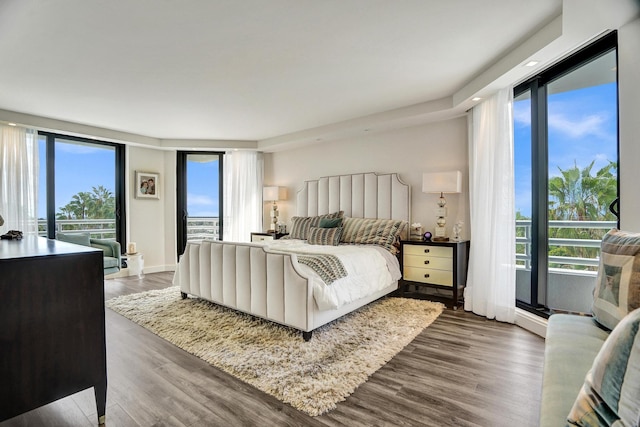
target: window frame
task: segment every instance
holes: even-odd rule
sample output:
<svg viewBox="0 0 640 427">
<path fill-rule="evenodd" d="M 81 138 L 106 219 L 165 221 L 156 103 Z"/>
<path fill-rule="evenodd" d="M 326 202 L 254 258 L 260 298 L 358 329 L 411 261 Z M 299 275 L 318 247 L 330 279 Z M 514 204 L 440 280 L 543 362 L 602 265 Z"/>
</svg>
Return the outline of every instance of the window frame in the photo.
<svg viewBox="0 0 640 427">
<path fill-rule="evenodd" d="M 514 99 L 529 90 L 531 98 L 531 141 L 532 175 L 531 270 L 531 304 L 516 299 L 516 307 L 547 318 L 551 313 L 546 304 L 540 304 L 540 291 L 546 292 L 548 281 L 548 255 L 547 250 L 548 238 L 548 123 L 547 88 L 549 84 L 608 53 L 615 51 L 617 65 L 618 55 L 617 30 L 604 35 L 599 39 L 514 87 L 513 92 Z M 620 195 L 620 167 L 619 84 L 617 84 L 618 95 L 616 100 L 617 140 L 616 152 L 618 163 L 617 191 Z M 616 66 L 616 82 L 620 81 Z M 620 225 L 620 216 L 617 214 L 618 229 Z M 620 202 L 618 198 L 618 212 L 620 212 Z"/>
<path fill-rule="evenodd" d="M 46 140 L 46 195 L 47 201 L 46 206 L 47 234 L 47 238 L 51 239 L 55 239 L 56 210 L 55 201 L 55 143 L 56 139 L 61 139 L 102 146 L 114 147 L 115 163 L 115 217 L 116 239 L 121 245 L 121 251 L 124 255 L 126 236 L 126 215 L 122 214 L 126 211 L 125 175 L 126 177 L 125 164 L 126 157 L 125 150 L 125 145 L 117 143 L 68 135 L 45 131 L 38 131 L 38 136 L 44 136 Z"/>
</svg>

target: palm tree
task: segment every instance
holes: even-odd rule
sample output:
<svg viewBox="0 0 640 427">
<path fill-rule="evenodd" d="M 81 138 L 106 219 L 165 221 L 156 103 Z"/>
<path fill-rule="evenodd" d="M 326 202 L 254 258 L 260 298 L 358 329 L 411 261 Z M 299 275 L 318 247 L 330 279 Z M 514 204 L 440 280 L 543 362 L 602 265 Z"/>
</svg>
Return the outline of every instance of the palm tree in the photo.
<svg viewBox="0 0 640 427">
<path fill-rule="evenodd" d="M 100 219 L 115 218 L 115 199 L 113 193 L 102 185 L 96 187 L 92 187 L 92 197 L 93 201 L 89 215 L 90 218 Z"/>
<path fill-rule="evenodd" d="M 617 179 L 616 175 L 617 163 L 610 162 L 593 176 L 592 171 L 595 160 L 581 170 L 574 161 L 574 167 L 564 170 L 558 167 L 561 175 L 549 179 L 549 220 L 586 221 L 594 221 L 615 220 L 614 216 L 608 210 L 608 206 L 617 196 Z M 577 239 L 588 239 L 601 240 L 606 230 L 586 228 L 549 228 L 549 237 L 554 238 Z M 598 256 L 599 248 L 556 246 L 549 248 L 549 255 L 589 258 L 594 258 Z M 585 268 L 577 266 L 554 265 L 554 267 L 575 268 Z"/>
</svg>

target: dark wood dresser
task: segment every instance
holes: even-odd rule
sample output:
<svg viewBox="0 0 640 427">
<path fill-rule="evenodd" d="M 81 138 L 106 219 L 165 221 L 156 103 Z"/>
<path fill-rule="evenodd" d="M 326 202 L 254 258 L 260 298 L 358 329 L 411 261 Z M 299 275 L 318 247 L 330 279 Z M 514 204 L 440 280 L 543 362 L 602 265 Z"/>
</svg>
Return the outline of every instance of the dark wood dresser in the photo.
<svg viewBox="0 0 640 427">
<path fill-rule="evenodd" d="M 96 399 L 98 422 L 104 423 L 107 390 L 103 269 L 103 256 L 101 250 L 28 235 L 22 240 L 0 240 L 0 422 L 77 392 L 93 387 Z"/>
</svg>

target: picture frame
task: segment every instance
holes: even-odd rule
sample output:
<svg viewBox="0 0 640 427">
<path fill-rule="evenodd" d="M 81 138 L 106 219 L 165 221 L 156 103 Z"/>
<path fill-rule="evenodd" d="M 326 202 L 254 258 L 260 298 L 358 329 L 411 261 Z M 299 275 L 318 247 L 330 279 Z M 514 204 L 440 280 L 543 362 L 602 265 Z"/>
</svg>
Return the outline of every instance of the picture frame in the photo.
<svg viewBox="0 0 640 427">
<path fill-rule="evenodd" d="M 160 192 L 159 173 L 152 172 L 135 171 L 135 198 L 140 199 L 160 199 Z"/>
</svg>

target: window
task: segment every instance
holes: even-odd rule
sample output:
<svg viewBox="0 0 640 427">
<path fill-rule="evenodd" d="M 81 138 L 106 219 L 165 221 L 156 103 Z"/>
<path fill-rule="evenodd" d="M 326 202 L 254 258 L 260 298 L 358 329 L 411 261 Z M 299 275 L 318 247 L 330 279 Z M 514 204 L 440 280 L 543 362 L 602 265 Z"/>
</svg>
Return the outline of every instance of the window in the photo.
<svg viewBox="0 0 640 427">
<path fill-rule="evenodd" d="M 516 288 L 518 306 L 546 313 L 553 311 L 586 312 L 590 310 L 594 280 L 597 271 L 600 241 L 606 232 L 617 225 L 615 216 L 609 212 L 609 205 L 618 198 L 618 136 L 617 85 L 617 34 L 613 32 L 514 89 L 514 157 L 515 161 L 517 281 Z"/>
<path fill-rule="evenodd" d="M 110 239 L 125 242 L 124 218 L 121 214 L 124 210 L 124 149 L 122 145 L 42 132 L 39 134 L 40 154 L 40 177 L 38 214 L 40 234 L 54 239 L 57 231 L 89 232 L 92 238 Z"/>
</svg>

